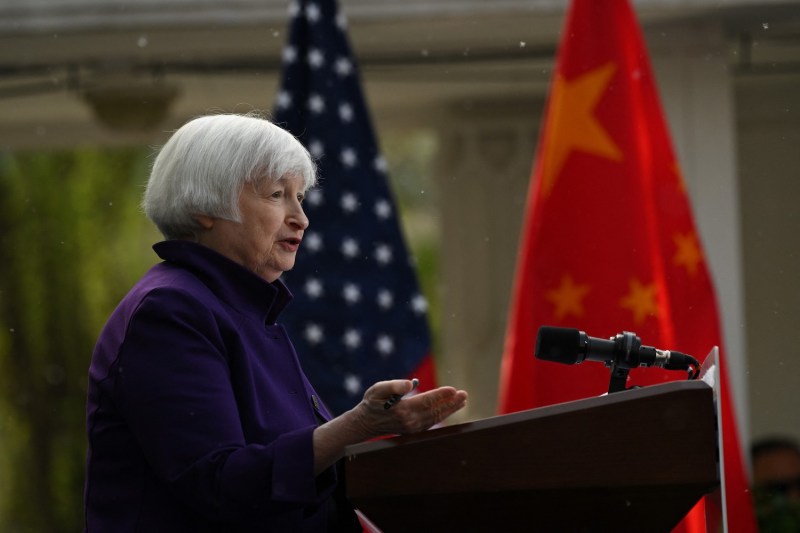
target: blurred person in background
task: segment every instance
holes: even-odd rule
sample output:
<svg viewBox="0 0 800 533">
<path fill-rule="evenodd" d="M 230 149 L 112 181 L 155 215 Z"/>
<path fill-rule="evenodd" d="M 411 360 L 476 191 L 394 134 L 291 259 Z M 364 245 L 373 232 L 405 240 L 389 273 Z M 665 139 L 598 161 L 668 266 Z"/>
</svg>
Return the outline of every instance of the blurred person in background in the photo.
<svg viewBox="0 0 800 533">
<path fill-rule="evenodd" d="M 800 447 L 795 439 L 787 437 L 768 437 L 754 442 L 751 447 L 751 454 L 755 503 L 761 533 L 783 532 L 792 533 L 800 532 Z"/>
</svg>

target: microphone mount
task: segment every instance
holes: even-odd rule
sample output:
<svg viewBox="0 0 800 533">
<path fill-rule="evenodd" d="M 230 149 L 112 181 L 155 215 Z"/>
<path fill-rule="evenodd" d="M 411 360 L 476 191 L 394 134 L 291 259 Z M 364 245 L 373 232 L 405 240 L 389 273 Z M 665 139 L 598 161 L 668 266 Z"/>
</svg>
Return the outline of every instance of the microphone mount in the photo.
<svg viewBox="0 0 800 533">
<path fill-rule="evenodd" d="M 614 343 L 614 357 L 604 362 L 604 363 L 610 370 L 609 394 L 625 390 L 630 369 L 634 367 L 632 364 L 632 355 L 641 345 L 641 339 L 632 332 L 623 331 L 611 339 Z"/>
</svg>

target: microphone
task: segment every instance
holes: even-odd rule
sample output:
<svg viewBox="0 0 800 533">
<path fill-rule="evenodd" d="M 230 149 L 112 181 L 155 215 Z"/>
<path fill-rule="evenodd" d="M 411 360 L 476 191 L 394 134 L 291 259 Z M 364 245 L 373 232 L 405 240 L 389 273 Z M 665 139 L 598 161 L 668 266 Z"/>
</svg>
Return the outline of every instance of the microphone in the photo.
<svg viewBox="0 0 800 533">
<path fill-rule="evenodd" d="M 700 364 L 694 357 L 677 351 L 662 350 L 642 345 L 640 338 L 631 332 L 623 332 L 607 340 L 588 336 L 585 332 L 576 329 L 545 326 L 541 326 L 538 331 L 535 349 L 535 358 L 566 364 L 579 364 L 586 360 L 602 362 L 614 368 L 627 369 L 639 367 L 657 367 L 669 370 L 684 370 L 689 372 L 689 379 L 696 379 L 700 370 Z"/>
</svg>

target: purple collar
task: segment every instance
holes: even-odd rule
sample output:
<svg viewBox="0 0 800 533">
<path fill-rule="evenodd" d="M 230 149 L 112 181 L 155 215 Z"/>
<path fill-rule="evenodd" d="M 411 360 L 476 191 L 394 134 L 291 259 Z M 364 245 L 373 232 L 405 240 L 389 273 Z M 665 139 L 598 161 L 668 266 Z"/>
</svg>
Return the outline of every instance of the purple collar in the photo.
<svg viewBox="0 0 800 533">
<path fill-rule="evenodd" d="M 154 251 L 165 261 L 187 269 L 199 278 L 218 298 L 237 310 L 262 316 L 265 324 L 270 325 L 275 323 L 279 314 L 293 298 L 289 290 L 281 280 L 270 283 L 258 276 L 250 270 L 205 246 L 191 241 L 181 240 L 166 240 L 153 245 Z"/>
</svg>

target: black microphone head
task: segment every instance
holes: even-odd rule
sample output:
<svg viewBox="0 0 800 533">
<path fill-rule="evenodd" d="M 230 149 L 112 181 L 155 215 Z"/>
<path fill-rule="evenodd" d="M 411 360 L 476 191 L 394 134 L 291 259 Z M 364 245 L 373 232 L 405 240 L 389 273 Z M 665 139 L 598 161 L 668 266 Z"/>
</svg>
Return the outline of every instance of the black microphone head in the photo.
<svg viewBox="0 0 800 533">
<path fill-rule="evenodd" d="M 538 331 L 535 349 L 535 356 L 539 359 L 567 364 L 574 364 L 583 360 L 581 356 L 582 349 L 581 336 L 581 331 L 577 329 L 546 326 L 541 326 Z"/>
</svg>

